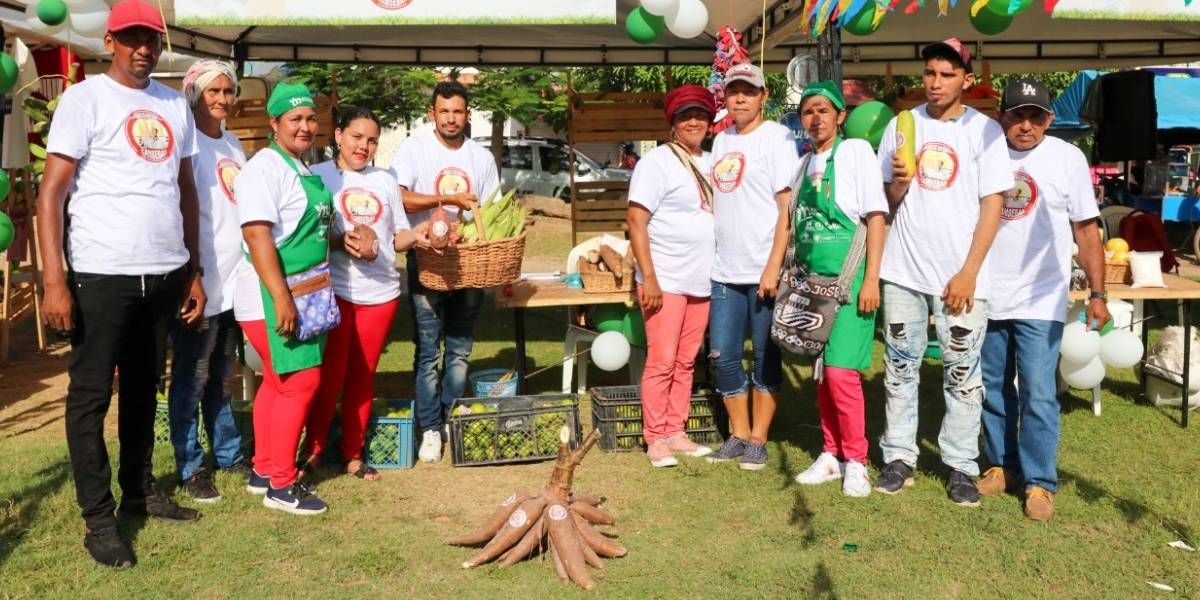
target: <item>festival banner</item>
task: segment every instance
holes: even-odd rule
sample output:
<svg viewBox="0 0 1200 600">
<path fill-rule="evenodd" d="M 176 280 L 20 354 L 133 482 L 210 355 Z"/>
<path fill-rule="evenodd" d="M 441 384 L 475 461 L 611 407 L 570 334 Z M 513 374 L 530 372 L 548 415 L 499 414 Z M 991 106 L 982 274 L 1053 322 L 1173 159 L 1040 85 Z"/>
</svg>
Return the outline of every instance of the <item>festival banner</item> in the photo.
<svg viewBox="0 0 1200 600">
<path fill-rule="evenodd" d="M 483 25 L 616 24 L 616 0 L 302 0 L 174 0 L 174 23 L 181 26 L 241 26 L 274 25 L 327 26 L 382 25 Z"/>
<path fill-rule="evenodd" d="M 1122 20 L 1161 21 L 1200 21 L 1200 0 L 1058 0 L 1054 5 L 1052 18 L 1075 19 Z"/>
</svg>

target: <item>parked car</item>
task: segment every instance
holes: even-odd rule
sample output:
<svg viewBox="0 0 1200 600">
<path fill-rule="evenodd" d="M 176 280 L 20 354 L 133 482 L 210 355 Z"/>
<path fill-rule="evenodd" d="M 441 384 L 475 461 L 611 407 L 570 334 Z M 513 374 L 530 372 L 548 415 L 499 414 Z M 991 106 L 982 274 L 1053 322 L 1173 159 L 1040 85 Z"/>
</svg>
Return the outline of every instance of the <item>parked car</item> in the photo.
<svg viewBox="0 0 1200 600">
<path fill-rule="evenodd" d="M 500 175 L 502 186 L 506 189 L 516 188 L 519 194 L 532 194 L 570 200 L 570 176 L 567 170 L 568 158 L 568 146 L 563 140 L 545 138 L 517 137 L 505 138 Z M 629 180 L 632 174 L 630 170 L 605 167 L 590 157 L 576 150 L 575 181 L 614 181 Z M 486 147 L 490 147 L 491 137 L 482 137 L 475 140 Z"/>
</svg>

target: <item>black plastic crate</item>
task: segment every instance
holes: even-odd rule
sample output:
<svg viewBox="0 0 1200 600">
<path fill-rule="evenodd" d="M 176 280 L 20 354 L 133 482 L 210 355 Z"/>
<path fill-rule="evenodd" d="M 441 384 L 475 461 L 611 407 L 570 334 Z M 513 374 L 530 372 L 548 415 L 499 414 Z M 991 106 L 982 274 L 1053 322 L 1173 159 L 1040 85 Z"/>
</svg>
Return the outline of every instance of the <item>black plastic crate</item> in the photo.
<svg viewBox="0 0 1200 600">
<path fill-rule="evenodd" d="M 531 462 L 556 458 L 559 446 L 560 427 L 567 426 L 571 436 L 569 446 L 576 448 L 582 435 L 578 401 L 574 395 L 562 394 L 499 398 L 469 398 L 454 400 L 448 419 L 452 460 L 454 466 L 472 466 Z"/>
<path fill-rule="evenodd" d="M 600 433 L 599 446 L 606 451 L 630 451 L 643 447 L 643 427 L 641 394 L 640 385 L 591 388 L 592 424 Z M 704 445 L 714 445 L 723 443 L 724 406 L 718 394 L 712 393 L 693 394 L 685 430 L 692 441 Z"/>
</svg>

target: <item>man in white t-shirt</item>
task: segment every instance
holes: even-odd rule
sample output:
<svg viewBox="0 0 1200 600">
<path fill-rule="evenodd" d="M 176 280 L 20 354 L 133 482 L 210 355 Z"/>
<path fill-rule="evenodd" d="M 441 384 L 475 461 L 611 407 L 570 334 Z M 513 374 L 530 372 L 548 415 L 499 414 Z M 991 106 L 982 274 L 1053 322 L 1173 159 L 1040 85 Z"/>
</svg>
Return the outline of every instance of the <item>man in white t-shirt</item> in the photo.
<svg viewBox="0 0 1200 600">
<path fill-rule="evenodd" d="M 876 490 L 894 495 L 911 483 L 918 453 L 917 435 L 919 370 L 926 348 L 930 312 L 933 317 L 943 358 L 945 414 L 938 440 L 943 462 L 952 469 L 946 487 L 952 502 L 964 506 L 978 506 L 979 494 L 973 478 L 978 474 L 978 437 L 983 389 L 980 371 L 980 353 L 987 322 L 988 275 L 984 263 L 999 223 L 1003 194 L 1014 186 L 1011 165 L 1000 124 L 962 103 L 962 95 L 974 82 L 970 54 L 959 40 L 953 38 L 923 48 L 923 79 L 927 102 L 912 110 L 916 140 L 900 139 L 895 118 L 886 128 L 878 153 L 887 197 L 894 217 L 882 263 L 886 356 L 885 384 L 887 425 L 881 443 L 885 465 L 876 483 Z M 900 142 L 916 149 L 916 173 L 909 173 L 896 150 Z"/>
<path fill-rule="evenodd" d="M 1025 494 L 1025 514 L 1032 520 L 1047 520 L 1053 515 L 1053 496 L 1057 489 L 1056 459 L 1060 428 L 1056 373 L 1071 276 L 1072 238 L 1079 248 L 1079 262 L 1087 275 L 1091 291 L 1086 310 L 1088 321 L 1097 329 L 1109 320 L 1104 283 L 1104 257 L 1098 226 L 1099 213 L 1092 186 L 1088 162 L 1078 147 L 1045 134 L 1053 120 L 1049 91 L 1040 81 L 1031 78 L 1010 81 L 1003 92 L 1001 121 L 1015 170 L 1016 185 L 1005 201 L 989 267 L 992 283 L 989 321 L 982 352 L 983 378 L 986 390 L 983 413 L 986 452 L 992 466 L 979 481 L 980 494 L 993 495 L 1016 490 Z"/>
<path fill-rule="evenodd" d="M 432 132 L 417 134 L 405 140 L 395 152 L 390 165 L 400 186 L 403 204 L 413 228 L 428 220 L 439 205 L 454 219 L 464 210 L 464 220 L 469 220 L 478 204 L 490 200 L 499 187 L 498 171 L 492 154 L 465 135 L 470 116 L 468 91 L 458 82 L 442 82 L 435 87 L 429 117 L 436 125 Z M 483 302 L 483 290 L 469 289 L 441 292 L 423 288 L 417 277 L 418 266 L 415 252 L 409 252 L 407 261 L 410 309 L 414 324 L 414 369 L 417 421 L 423 435 L 418 457 L 425 462 L 440 461 L 443 441 L 441 436 L 446 413 L 453 400 L 464 395 L 469 358 L 472 350 L 474 326 Z M 444 335 L 444 354 L 438 351 Z M 443 366 L 442 377 L 438 375 L 438 362 Z"/>
<path fill-rule="evenodd" d="M 103 44 L 113 59 L 107 72 L 65 89 L 49 133 L 47 162 L 38 200 L 40 250 L 44 260 L 44 318 L 51 327 L 72 332 L 66 419 L 66 433 L 77 498 L 87 528 L 83 544 L 95 561 L 105 566 L 132 567 L 132 551 L 118 533 L 109 462 L 104 437 L 104 421 L 110 404 L 115 370 L 119 368 L 120 516 L 151 517 L 174 522 L 195 521 L 200 515 L 196 510 L 179 507 L 156 487 L 151 469 L 160 356 L 165 352 L 167 328 L 172 319 L 180 318 L 193 327 L 203 318 L 206 300 L 202 286 L 198 251 L 198 202 L 190 163 L 197 150 L 192 114 L 183 96 L 150 78 L 162 50 L 163 23 L 157 7 L 143 0 L 122 0 L 111 9 Z M 70 193 L 64 236 L 63 206 Z M 65 240 L 67 269 L 63 270 Z"/>
</svg>

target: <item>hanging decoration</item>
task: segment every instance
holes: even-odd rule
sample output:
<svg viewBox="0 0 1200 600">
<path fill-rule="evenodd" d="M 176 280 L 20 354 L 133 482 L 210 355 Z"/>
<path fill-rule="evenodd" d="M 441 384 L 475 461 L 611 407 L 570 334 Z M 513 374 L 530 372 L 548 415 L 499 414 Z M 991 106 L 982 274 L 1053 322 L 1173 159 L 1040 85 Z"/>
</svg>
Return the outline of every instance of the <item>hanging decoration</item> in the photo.
<svg viewBox="0 0 1200 600">
<path fill-rule="evenodd" d="M 713 64 L 708 89 L 713 95 L 716 102 L 717 110 L 712 128 L 712 133 L 716 134 L 732 125 L 732 117 L 728 115 L 724 99 L 724 80 L 726 71 L 733 65 L 751 61 L 748 52 L 741 44 L 742 34 L 732 26 L 726 25 L 719 28 Z"/>
</svg>

